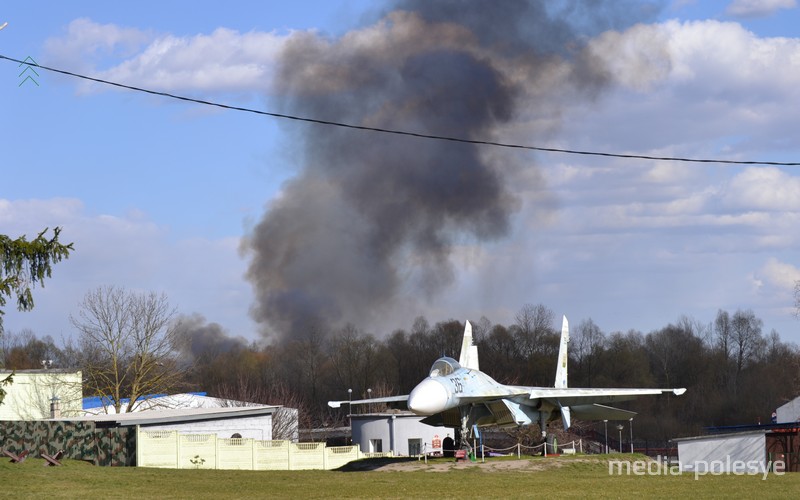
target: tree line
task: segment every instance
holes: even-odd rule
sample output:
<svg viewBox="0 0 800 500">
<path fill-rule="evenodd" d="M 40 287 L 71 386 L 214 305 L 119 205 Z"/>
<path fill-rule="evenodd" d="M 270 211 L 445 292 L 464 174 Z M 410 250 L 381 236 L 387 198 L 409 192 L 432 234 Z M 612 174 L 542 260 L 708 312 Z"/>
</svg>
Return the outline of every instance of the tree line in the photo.
<svg viewBox="0 0 800 500">
<path fill-rule="evenodd" d="M 345 424 L 347 409 L 331 410 L 326 401 L 407 394 L 427 373 L 433 361 L 445 354 L 458 358 L 465 323 L 453 319 L 431 323 L 420 315 L 405 329 L 397 329 L 383 339 L 350 325 L 330 330 L 317 323 L 301 335 L 278 344 L 265 345 L 229 335 L 220 325 L 206 322 L 201 316 L 179 316 L 162 294 L 132 292 L 116 287 L 103 287 L 86 294 L 71 322 L 78 335 L 57 345 L 52 338 L 29 331 L 8 332 L 0 338 L 1 366 L 12 369 L 40 368 L 42 359 L 52 359 L 55 367 L 81 369 L 84 375 L 84 394 L 110 396 L 114 407 L 132 409 L 147 394 L 202 390 L 216 397 L 299 408 L 301 428 Z M 640 413 L 636 418 L 637 437 L 663 440 L 697 434 L 705 427 L 768 422 L 776 407 L 800 394 L 800 348 L 782 341 L 776 331 L 764 332 L 763 322 L 751 310 L 719 311 L 710 323 L 685 317 L 647 334 L 634 330 L 606 333 L 589 318 L 571 324 L 569 382 L 571 387 L 687 387 L 686 395 L 642 398 L 624 406 Z M 484 316 L 472 322 L 482 369 L 501 383 L 552 387 L 560 334 L 560 319 L 547 306 L 527 304 L 520 309 L 511 325 L 495 324 Z"/>
</svg>

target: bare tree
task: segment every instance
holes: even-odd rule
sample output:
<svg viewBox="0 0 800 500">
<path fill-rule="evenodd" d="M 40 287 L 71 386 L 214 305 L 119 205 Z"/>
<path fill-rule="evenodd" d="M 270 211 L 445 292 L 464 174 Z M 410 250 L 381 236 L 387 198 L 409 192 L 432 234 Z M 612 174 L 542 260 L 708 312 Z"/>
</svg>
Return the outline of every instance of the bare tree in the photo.
<svg viewBox="0 0 800 500">
<path fill-rule="evenodd" d="M 724 360 L 728 360 L 731 354 L 732 342 L 732 329 L 730 316 L 728 312 L 720 309 L 717 313 L 714 323 L 714 329 L 716 340 L 715 344 L 717 348 L 722 355 Z"/>
<path fill-rule="evenodd" d="M 124 397 L 130 399 L 124 406 L 127 412 L 135 410 L 142 401 L 142 397 L 150 394 L 171 392 L 178 384 L 182 376 L 175 359 L 176 335 L 172 320 L 175 314 L 164 294 L 129 292 L 121 288 L 109 286 L 98 288 L 87 293 L 80 304 L 80 310 L 77 317 L 69 317 L 73 325 L 78 331 L 82 350 L 84 374 L 88 380 L 88 389 L 98 395 L 109 397 L 113 406 L 118 413 L 122 410 Z"/>
<path fill-rule="evenodd" d="M 375 381 L 375 374 L 378 370 L 377 347 L 375 339 L 370 335 L 366 335 L 351 324 L 347 324 L 332 335 L 328 343 L 329 359 L 332 365 L 336 378 L 337 386 L 344 388 L 351 388 L 357 391 L 361 389 L 371 387 Z"/>
<path fill-rule="evenodd" d="M 542 338 L 552 329 L 554 318 L 554 314 L 552 310 L 541 304 L 537 305 L 525 304 L 515 316 L 515 335 L 520 353 L 523 358 L 528 358 L 535 352 L 540 352 L 543 348 Z"/>
<path fill-rule="evenodd" d="M 578 363 L 579 372 L 584 378 L 586 383 L 589 387 L 593 387 L 593 380 L 595 373 L 598 369 L 599 360 L 604 348 L 605 341 L 605 336 L 601 329 L 590 318 L 580 322 L 576 329 L 575 336 L 576 347 L 574 350 Z"/>
<path fill-rule="evenodd" d="M 302 398 L 285 384 L 280 382 L 274 382 L 266 384 L 240 373 L 233 382 L 223 382 L 211 390 L 218 397 L 224 400 L 222 405 L 230 407 L 263 405 L 278 405 L 282 406 L 274 413 L 272 421 L 272 439 L 297 441 L 299 433 L 299 428 L 311 428 L 313 425 L 308 408 Z"/>
<path fill-rule="evenodd" d="M 759 351 L 763 350 L 765 346 L 765 341 L 762 336 L 763 321 L 755 316 L 754 312 L 751 310 L 742 311 L 738 310 L 734 314 L 731 321 L 732 343 L 736 358 L 736 388 L 738 389 L 738 384 L 743 368 L 759 354 Z"/>
</svg>

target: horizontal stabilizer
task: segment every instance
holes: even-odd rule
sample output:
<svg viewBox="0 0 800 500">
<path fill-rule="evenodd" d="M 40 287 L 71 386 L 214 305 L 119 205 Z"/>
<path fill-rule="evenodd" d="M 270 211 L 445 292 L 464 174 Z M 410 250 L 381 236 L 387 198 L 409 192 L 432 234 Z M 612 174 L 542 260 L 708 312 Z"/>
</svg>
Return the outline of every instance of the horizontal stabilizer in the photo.
<svg viewBox="0 0 800 500">
<path fill-rule="evenodd" d="M 339 408 L 342 404 L 359 405 L 377 403 L 404 402 L 408 400 L 409 395 L 402 395 L 398 396 L 394 396 L 348 401 L 349 400 L 339 401 L 329 401 L 328 403 L 329 407 L 334 408 Z"/>
<path fill-rule="evenodd" d="M 628 420 L 633 417 L 638 413 L 630 411 L 612 407 L 596 404 L 591 404 L 587 405 L 575 405 L 570 407 L 571 413 L 574 418 L 581 420 Z"/>
<path fill-rule="evenodd" d="M 546 388 L 536 387 L 531 389 L 529 395 L 530 399 L 544 399 L 561 406 L 571 406 L 583 404 L 601 404 L 633 400 L 640 396 L 666 394 L 682 395 L 686 389 L 649 389 L 627 388 Z"/>
</svg>

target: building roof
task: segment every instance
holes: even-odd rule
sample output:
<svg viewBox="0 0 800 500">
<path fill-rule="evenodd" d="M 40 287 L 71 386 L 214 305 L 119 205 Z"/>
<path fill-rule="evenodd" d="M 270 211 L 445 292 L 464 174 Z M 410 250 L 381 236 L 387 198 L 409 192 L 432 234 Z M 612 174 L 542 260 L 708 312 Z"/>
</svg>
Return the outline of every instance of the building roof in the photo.
<svg viewBox="0 0 800 500">
<path fill-rule="evenodd" d="M 797 431 L 800 426 L 800 423 L 796 422 L 787 422 L 787 423 L 753 424 L 749 424 L 730 426 L 706 427 L 705 429 L 710 435 L 722 433 L 733 433 L 751 431 L 769 432 L 790 431 Z"/>
<path fill-rule="evenodd" d="M 222 405 L 224 404 L 202 404 L 200 398 L 206 398 L 208 393 L 202 392 L 193 392 L 172 395 L 162 394 L 154 394 L 142 396 L 138 398 L 140 401 L 138 407 L 142 410 L 163 408 L 210 407 L 233 406 L 234 404 Z M 92 396 L 83 398 L 83 409 L 87 410 L 87 414 L 93 414 L 108 413 L 104 410 L 107 408 L 110 412 L 114 411 L 113 402 L 112 398 L 108 396 Z M 120 403 L 124 406 L 128 404 L 130 400 L 129 398 L 122 398 Z M 244 406 L 244 404 L 237 404 L 236 406 Z M 209 398 L 216 400 L 216 398 Z"/>
<path fill-rule="evenodd" d="M 16 375 L 27 375 L 56 373 L 59 374 L 80 374 L 82 370 L 76 369 L 51 368 L 47 369 L 26 369 L 18 370 L 0 369 L 0 376 L 9 375 L 13 373 Z"/>
<path fill-rule="evenodd" d="M 150 410 L 129 413 L 92 415 L 51 420 L 85 421 L 94 422 L 103 427 L 109 427 L 143 425 L 143 426 L 170 423 L 213 420 L 271 415 L 278 410 L 280 406 L 263 405 L 259 406 L 226 407 L 220 408 L 178 408 L 172 409 Z"/>
<path fill-rule="evenodd" d="M 134 412 L 153 410 L 160 411 L 168 409 L 237 407 L 254 406 L 266 406 L 261 404 L 211 397 L 207 396 L 205 392 L 185 393 L 168 395 L 164 394 L 159 394 L 142 396 Z M 83 398 L 83 408 L 88 415 L 112 414 L 116 412 L 110 397 L 99 397 Z M 128 403 L 128 398 L 121 399 L 123 414 Z"/>
<path fill-rule="evenodd" d="M 765 434 L 768 430 L 764 429 L 762 430 L 753 430 L 741 432 L 736 432 L 713 434 L 698 436 L 675 438 L 669 440 L 674 443 L 704 440 L 737 437 L 741 437 L 761 434 Z"/>
</svg>

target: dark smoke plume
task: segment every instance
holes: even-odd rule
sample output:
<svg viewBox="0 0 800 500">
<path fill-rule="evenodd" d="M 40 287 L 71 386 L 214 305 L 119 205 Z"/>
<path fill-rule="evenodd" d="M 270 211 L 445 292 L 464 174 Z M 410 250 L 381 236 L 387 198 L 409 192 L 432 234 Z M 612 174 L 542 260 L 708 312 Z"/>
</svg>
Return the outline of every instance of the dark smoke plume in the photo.
<svg viewBox="0 0 800 500">
<path fill-rule="evenodd" d="M 246 348 L 248 344 L 244 337 L 232 337 L 217 323 L 207 323 L 204 316 L 197 314 L 182 316 L 177 319 L 175 327 L 176 337 L 178 341 L 178 348 L 182 355 L 182 363 L 188 366 L 211 361 L 218 355 Z"/>
<path fill-rule="evenodd" d="M 430 298 L 455 277 L 450 258 L 455 245 L 496 240 L 509 234 L 511 216 L 519 205 L 511 180 L 520 160 L 514 155 L 484 147 L 305 124 L 295 130 L 303 147 L 299 174 L 288 182 L 242 247 L 253 255 L 247 275 L 255 287 L 257 301 L 251 311 L 256 321 L 267 324 L 279 339 L 302 332 L 324 320 L 326 324 L 371 322 L 389 309 L 401 294 Z M 602 67 L 583 53 L 581 41 L 569 23 L 545 8 L 558 3 L 580 26 L 600 26 L 592 20 L 592 9 L 577 8 L 575 2 L 504 2 L 403 1 L 375 24 L 332 40 L 313 33 L 294 34 L 285 46 L 277 79 L 277 100 L 287 113 L 361 125 L 475 139 L 495 140 L 500 132 L 514 132 L 515 120 L 525 114 L 526 123 L 535 123 L 543 113 L 551 124 L 560 100 L 594 94 L 606 81 Z M 617 17 L 601 2 L 576 2 L 591 5 L 602 20 Z M 535 142 L 536 125 L 527 127 L 524 142 Z"/>
</svg>

